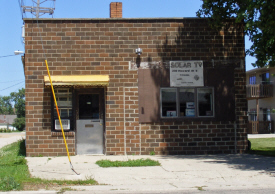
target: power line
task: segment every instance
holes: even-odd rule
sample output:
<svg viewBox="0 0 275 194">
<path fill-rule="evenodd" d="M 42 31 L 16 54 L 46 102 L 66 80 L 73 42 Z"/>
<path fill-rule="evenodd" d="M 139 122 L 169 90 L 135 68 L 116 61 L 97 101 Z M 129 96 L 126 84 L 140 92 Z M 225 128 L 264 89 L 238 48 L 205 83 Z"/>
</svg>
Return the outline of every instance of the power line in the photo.
<svg viewBox="0 0 275 194">
<path fill-rule="evenodd" d="M 25 87 L 25 84 L 21 84 L 23 85 L 19 85 L 21 86 L 13 90 L 13 92 L 18 92 L 20 88 L 21 89 L 24 88 L 25 89 L 24 85 Z M 2 95 L 0 94 L 0 96 L 4 96 Z M 12 93 L 11 91 L 10 93 Z"/>
<path fill-rule="evenodd" d="M 0 83 L 8 83 L 20 81 L 24 80 L 25 79 L 21 79 L 19 80 L 15 80 L 11 81 L 1 82 Z"/>
<path fill-rule="evenodd" d="M 0 58 L 9 57 L 18 56 L 16 55 L 13 54 L 13 55 L 0 56 Z"/>
<path fill-rule="evenodd" d="M 25 86 L 24 88 L 25 84 L 21 84 L 23 85 L 19 85 L 21 86 L 19 87 L 12 92 L 16 92 L 20 89 L 25 88 Z"/>
<path fill-rule="evenodd" d="M 18 83 L 8 87 L 0 90 L 1 91 L 8 89 L 12 87 L 20 84 L 24 82 L 25 81 L 22 81 Z"/>
</svg>

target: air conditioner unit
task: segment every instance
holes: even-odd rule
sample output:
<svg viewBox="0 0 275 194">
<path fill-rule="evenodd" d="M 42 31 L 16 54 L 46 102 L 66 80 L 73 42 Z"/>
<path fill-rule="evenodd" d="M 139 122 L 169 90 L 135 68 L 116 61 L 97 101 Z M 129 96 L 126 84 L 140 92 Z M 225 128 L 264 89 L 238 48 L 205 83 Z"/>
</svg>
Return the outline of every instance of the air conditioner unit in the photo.
<svg viewBox="0 0 275 194">
<path fill-rule="evenodd" d="M 63 130 L 69 130 L 70 128 L 70 120 L 68 119 L 62 119 L 61 122 L 62 122 Z M 61 130 L 61 127 L 58 119 L 56 119 L 55 122 L 55 130 Z"/>
</svg>

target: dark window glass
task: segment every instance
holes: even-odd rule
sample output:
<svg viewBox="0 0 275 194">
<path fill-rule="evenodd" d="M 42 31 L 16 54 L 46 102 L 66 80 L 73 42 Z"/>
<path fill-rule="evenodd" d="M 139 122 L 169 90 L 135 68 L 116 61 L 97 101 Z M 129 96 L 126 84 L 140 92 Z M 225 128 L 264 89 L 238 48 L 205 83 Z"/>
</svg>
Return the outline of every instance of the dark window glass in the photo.
<svg viewBox="0 0 275 194">
<path fill-rule="evenodd" d="M 161 116 L 164 117 L 214 117 L 214 105 L 213 92 L 213 88 L 161 88 Z"/>
<path fill-rule="evenodd" d="M 99 119 L 99 94 L 82 94 L 84 95 L 79 95 L 79 119 Z"/>
<path fill-rule="evenodd" d="M 176 94 L 177 94 L 176 88 L 166 88 L 161 90 L 162 108 L 162 116 L 165 117 L 176 117 L 177 115 L 177 105 L 176 100 L 177 102 L 177 98 Z"/>
<path fill-rule="evenodd" d="M 262 79 L 262 84 L 270 84 L 269 72 L 265 72 L 267 73 L 264 73 L 261 75 Z"/>
<path fill-rule="evenodd" d="M 197 89 L 198 109 L 198 116 L 213 116 L 213 98 L 212 89 L 210 88 L 201 88 Z"/>
<path fill-rule="evenodd" d="M 179 94 L 180 112 L 180 117 L 186 116 L 190 117 L 194 117 L 195 115 L 195 93 L 194 89 L 188 89 L 190 88 L 183 89 L 185 88 L 180 88 L 179 90 Z"/>
</svg>

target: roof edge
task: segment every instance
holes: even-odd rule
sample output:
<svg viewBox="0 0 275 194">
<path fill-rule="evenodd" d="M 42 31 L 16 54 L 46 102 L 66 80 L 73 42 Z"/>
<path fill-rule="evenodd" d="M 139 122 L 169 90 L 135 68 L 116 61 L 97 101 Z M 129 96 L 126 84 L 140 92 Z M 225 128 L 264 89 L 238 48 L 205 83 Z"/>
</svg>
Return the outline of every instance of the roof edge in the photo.
<svg viewBox="0 0 275 194">
<path fill-rule="evenodd" d="M 261 68 L 254 68 L 247 71 L 246 72 L 247 74 L 251 73 L 262 72 L 269 70 L 271 70 L 275 69 L 275 67 L 263 67 Z"/>
<path fill-rule="evenodd" d="M 100 20 L 104 21 L 111 20 L 172 20 L 170 19 L 174 20 L 191 19 L 208 19 L 208 18 L 190 17 L 167 17 L 159 17 L 157 18 L 23 18 L 24 21 L 28 21 L 37 20 L 41 21 L 46 20 L 85 20 L 83 21 L 88 20 L 88 21 L 92 20 Z"/>
</svg>

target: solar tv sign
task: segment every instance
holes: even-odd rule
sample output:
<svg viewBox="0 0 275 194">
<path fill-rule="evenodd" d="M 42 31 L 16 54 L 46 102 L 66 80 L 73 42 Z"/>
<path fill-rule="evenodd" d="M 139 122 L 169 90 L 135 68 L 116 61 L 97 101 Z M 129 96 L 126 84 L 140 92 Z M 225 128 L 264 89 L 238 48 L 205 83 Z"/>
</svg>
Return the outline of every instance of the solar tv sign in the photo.
<svg viewBox="0 0 275 194">
<path fill-rule="evenodd" d="M 170 86 L 173 87 L 196 86 L 204 86 L 203 75 L 203 61 L 170 61 Z"/>
</svg>

